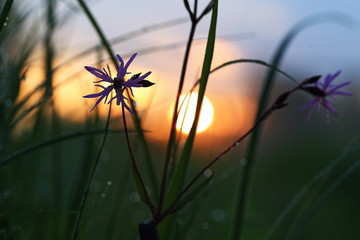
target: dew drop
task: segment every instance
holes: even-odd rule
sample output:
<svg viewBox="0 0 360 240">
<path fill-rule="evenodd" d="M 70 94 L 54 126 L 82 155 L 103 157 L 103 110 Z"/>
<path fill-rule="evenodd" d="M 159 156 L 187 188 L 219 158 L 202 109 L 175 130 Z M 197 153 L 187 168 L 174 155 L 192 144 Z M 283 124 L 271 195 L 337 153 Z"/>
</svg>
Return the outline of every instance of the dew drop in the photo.
<svg viewBox="0 0 360 240">
<path fill-rule="evenodd" d="M 247 159 L 246 158 L 242 158 L 240 161 L 240 163 L 242 166 L 246 166 L 247 164 Z"/>
<path fill-rule="evenodd" d="M 112 181 L 107 181 L 107 185 L 110 186 L 112 185 Z"/>
<path fill-rule="evenodd" d="M 105 198 L 106 197 L 106 193 L 102 193 L 101 196 L 101 198 Z"/>
<path fill-rule="evenodd" d="M 208 230 L 209 228 L 209 223 L 205 222 L 203 223 L 202 223 L 201 227 L 203 228 L 201 229 Z"/>
<path fill-rule="evenodd" d="M 211 169 L 206 169 L 204 172 L 204 176 L 208 178 L 212 176 L 213 172 Z"/>
<path fill-rule="evenodd" d="M 212 215 L 212 219 L 216 222 L 223 222 L 225 219 L 226 215 L 225 211 L 224 211 L 221 209 L 214 209 L 211 214 Z"/>
</svg>

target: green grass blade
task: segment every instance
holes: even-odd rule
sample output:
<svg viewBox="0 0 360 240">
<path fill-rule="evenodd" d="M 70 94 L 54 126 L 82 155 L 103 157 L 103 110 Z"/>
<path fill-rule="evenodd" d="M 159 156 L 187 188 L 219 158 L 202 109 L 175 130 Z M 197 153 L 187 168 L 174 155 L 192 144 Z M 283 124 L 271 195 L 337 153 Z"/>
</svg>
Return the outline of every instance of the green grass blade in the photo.
<svg viewBox="0 0 360 240">
<path fill-rule="evenodd" d="M 75 132 L 63 133 L 57 136 L 51 137 L 30 145 L 19 150 L 18 150 L 11 154 L 6 156 L 2 159 L 0 163 L 0 167 L 10 163 L 13 160 L 27 154 L 39 149 L 50 146 L 59 142 L 60 142 L 76 138 L 83 137 L 89 135 L 100 134 L 104 133 L 104 129 L 94 129 L 96 130 L 91 130 L 79 131 Z M 108 129 L 109 133 L 112 134 L 118 133 L 122 133 L 125 131 L 121 130 L 114 130 Z"/>
<path fill-rule="evenodd" d="M 320 208 L 326 201 L 329 197 L 340 185 L 345 179 L 351 175 L 354 171 L 360 167 L 360 161 L 359 159 L 352 164 L 338 177 L 336 179 L 332 184 L 330 184 L 320 197 L 313 205 L 313 206 L 303 218 L 296 224 L 290 229 L 288 234 L 285 238 L 285 240 L 296 239 L 298 239 L 300 234 L 304 229 L 311 218 Z"/>
<path fill-rule="evenodd" d="M 306 198 L 307 195 L 311 194 L 310 191 L 312 191 L 317 183 L 319 182 L 338 166 L 342 162 L 351 155 L 360 153 L 360 145 L 350 148 L 350 146 L 346 147 L 342 153 L 336 158 L 331 162 L 317 174 L 306 184 L 302 188 L 294 197 L 278 216 L 271 226 L 266 234 L 263 239 L 266 240 L 270 239 L 277 229 L 294 208 L 299 204 L 302 199 Z"/>
<path fill-rule="evenodd" d="M 309 27 L 319 24 L 330 22 L 336 23 L 346 27 L 354 27 L 358 23 L 352 18 L 346 14 L 336 13 L 322 13 L 313 15 L 301 21 L 292 28 L 283 39 L 275 52 L 275 54 L 271 61 L 271 65 L 278 68 L 288 48 L 298 34 Z M 260 127 L 256 128 L 250 139 L 245 158 L 247 162 L 242 180 L 238 184 L 238 196 L 235 202 L 237 203 L 234 219 L 234 226 L 232 232 L 232 238 L 230 239 L 236 240 L 240 239 L 243 228 L 243 224 L 244 220 L 246 195 L 252 168 L 259 141 L 260 136 L 262 129 L 261 125 Z M 273 67 L 267 71 L 264 84 L 261 93 L 255 121 L 259 119 L 265 110 L 268 104 L 275 80 L 276 72 Z"/>
<path fill-rule="evenodd" d="M 178 164 L 175 171 L 174 175 L 170 184 L 169 191 L 164 202 L 166 207 L 170 206 L 177 198 L 181 191 L 185 181 L 188 165 L 191 155 L 196 133 L 197 125 L 199 118 L 201 107 L 202 102 L 204 97 L 207 83 L 210 72 L 211 65 L 212 61 L 215 42 L 216 34 L 217 15 L 218 7 L 218 2 L 219 1 L 215 0 L 213 9 L 207 43 L 203 66 L 199 85 L 200 83 L 197 105 L 194 122 L 191 130 L 187 139 Z M 165 234 L 163 233 L 166 237 L 166 231 L 170 231 L 171 226 L 165 224 Z"/>
</svg>

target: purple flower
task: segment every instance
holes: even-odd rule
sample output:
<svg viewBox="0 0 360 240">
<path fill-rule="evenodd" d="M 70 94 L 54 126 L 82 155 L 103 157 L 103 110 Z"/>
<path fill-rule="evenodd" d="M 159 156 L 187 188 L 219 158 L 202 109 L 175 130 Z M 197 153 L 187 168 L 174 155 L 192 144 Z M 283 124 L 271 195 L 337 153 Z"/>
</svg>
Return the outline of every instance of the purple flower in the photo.
<svg viewBox="0 0 360 240">
<path fill-rule="evenodd" d="M 301 89 L 306 91 L 315 97 L 310 101 L 301 106 L 301 109 L 310 108 L 309 113 L 306 120 L 310 120 L 314 109 L 320 109 L 320 106 L 324 107 L 326 112 L 326 116 L 329 117 L 329 112 L 336 116 L 339 115 L 335 109 L 332 105 L 337 104 L 334 100 L 334 96 L 338 95 L 345 96 L 352 96 L 352 93 L 345 91 L 341 91 L 340 89 L 350 84 L 350 80 L 342 83 L 336 84 L 331 83 L 340 75 L 341 71 L 337 71 L 336 73 L 332 74 L 328 74 L 323 82 L 316 81 L 310 84 L 305 84 L 300 87 Z"/>
<path fill-rule="evenodd" d="M 96 84 L 95 86 L 99 87 L 103 89 L 101 92 L 87 95 L 82 97 L 87 98 L 94 98 L 99 97 L 97 101 L 91 110 L 91 111 L 104 99 L 105 104 L 108 98 L 108 97 L 112 90 L 115 90 L 115 96 L 111 98 L 108 102 L 109 104 L 112 100 L 116 99 L 116 104 L 118 105 L 122 104 L 133 116 L 134 114 L 130 107 L 126 104 L 125 100 L 129 100 L 123 95 L 124 89 L 129 88 L 132 94 L 132 87 L 148 87 L 153 85 L 154 83 L 144 79 L 152 73 L 148 72 L 141 76 L 141 72 L 132 76 L 129 80 L 125 81 L 124 78 L 126 75 L 131 73 L 127 71 L 129 66 L 133 61 L 136 56 L 135 52 L 130 58 L 126 65 L 120 55 L 116 55 L 116 56 L 121 65 L 116 66 L 117 74 L 113 80 L 105 69 L 101 70 L 90 66 L 85 66 L 85 69 L 98 78 L 102 79 L 93 83 L 106 82 L 110 84 L 110 85 L 106 87 Z"/>
</svg>

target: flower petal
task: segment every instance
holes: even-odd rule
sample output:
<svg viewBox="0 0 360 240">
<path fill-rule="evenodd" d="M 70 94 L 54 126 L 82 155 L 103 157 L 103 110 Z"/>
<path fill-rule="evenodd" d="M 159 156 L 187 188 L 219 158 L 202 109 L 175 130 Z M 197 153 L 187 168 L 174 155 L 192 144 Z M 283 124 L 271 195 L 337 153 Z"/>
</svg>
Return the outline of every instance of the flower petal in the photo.
<svg viewBox="0 0 360 240">
<path fill-rule="evenodd" d="M 349 81 L 345 81 L 347 82 L 344 82 L 340 84 L 333 86 L 334 87 L 327 92 L 328 94 L 329 95 L 334 94 L 332 93 L 339 89 L 348 85 L 352 82 Z"/>
<path fill-rule="evenodd" d="M 310 101 L 304 104 L 299 108 L 302 109 L 303 109 L 311 107 L 311 108 L 315 106 L 315 105 L 319 103 L 318 102 L 317 98 L 315 98 Z"/>
<path fill-rule="evenodd" d="M 137 54 L 138 53 L 136 53 L 132 55 L 126 64 L 124 68 L 125 68 L 125 70 L 126 72 L 128 68 L 135 58 Z"/>
<path fill-rule="evenodd" d="M 336 91 L 331 94 L 333 95 L 337 95 L 348 96 L 352 96 L 353 94 L 351 92 L 343 91 Z"/>
<path fill-rule="evenodd" d="M 99 81 L 96 82 L 106 81 L 107 82 L 113 82 L 113 81 L 109 75 L 98 69 L 90 66 L 85 66 L 84 68 L 92 74 L 98 78 L 103 79 Z"/>
<path fill-rule="evenodd" d="M 324 82 L 323 86 L 323 90 L 325 90 L 329 87 L 331 82 L 336 78 L 338 77 L 341 72 L 340 70 L 338 71 L 332 75 L 333 74 L 328 74 L 325 79 Z"/>
</svg>

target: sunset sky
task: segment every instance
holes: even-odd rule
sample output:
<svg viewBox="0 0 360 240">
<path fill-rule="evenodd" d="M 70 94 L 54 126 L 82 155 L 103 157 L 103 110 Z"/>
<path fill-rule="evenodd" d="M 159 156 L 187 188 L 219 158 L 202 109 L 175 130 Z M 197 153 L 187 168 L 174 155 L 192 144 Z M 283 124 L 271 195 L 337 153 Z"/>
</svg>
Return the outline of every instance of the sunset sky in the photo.
<svg viewBox="0 0 360 240">
<path fill-rule="evenodd" d="M 219 2 L 219 11 L 217 31 L 218 40 L 216 44 L 213 66 L 217 66 L 227 61 L 241 58 L 260 59 L 269 61 L 279 43 L 291 27 L 304 18 L 313 14 L 330 11 L 345 14 L 350 18 L 359 16 L 360 10 L 360 3 L 354 0 L 344 1 L 279 1 L 248 1 L 228 0 Z M 140 54 L 145 48 L 186 41 L 190 23 L 183 24 L 146 34 L 113 46 L 114 51 L 127 59 L 129 54 L 140 52 L 130 69 L 133 73 L 153 71 L 149 79 L 156 83 L 154 87 L 135 91 L 135 96 L 140 112 L 149 109 L 146 114 L 145 128 L 152 130 L 156 128 L 159 136 L 167 136 L 168 126 L 162 122 L 158 125 L 160 116 L 170 119 L 169 114 L 178 84 L 184 49 L 183 45 L 156 52 Z M 292 44 L 281 66 L 283 70 L 300 78 L 342 70 L 342 78 L 347 80 L 351 76 L 359 76 L 360 51 L 354 49 L 359 49 L 360 37 L 359 25 L 348 28 L 331 23 L 314 26 L 302 32 Z M 211 75 L 206 95 L 214 106 L 214 114 L 213 131 L 220 135 L 238 131 L 251 123 L 254 112 L 256 98 L 265 68 L 244 64 L 227 68 Z M 168 1 L 164 0 L 152 1 L 137 0 L 131 1 L 103 0 L 87 2 L 106 35 L 110 39 L 135 30 L 178 18 L 187 17 L 182 1 Z M 74 74 L 78 74 L 69 82 L 56 90 L 56 96 L 62 101 L 56 101 L 62 117 L 80 121 L 86 116 L 94 103 L 94 99 L 88 100 L 86 106 L 81 96 L 94 92 L 92 75 L 85 71 L 83 65 L 96 66 L 96 55 L 92 54 L 64 68 L 55 75 L 58 82 L 62 82 Z M 58 64 L 74 55 L 98 43 L 98 38 L 88 20 L 80 10 L 59 28 L 56 36 Z M 199 25 L 195 38 L 202 38 L 192 48 L 184 91 L 187 92 L 200 74 L 205 44 L 203 38 L 207 36 L 209 20 L 209 15 Z M 71 7 L 77 5 L 77 1 L 59 1 L 57 13 L 60 19 Z M 31 70 L 37 76 L 41 75 L 41 70 L 36 68 Z M 206 5 L 208 1 L 199 1 L 199 10 Z M 35 86 L 35 80 L 26 83 Z M 103 59 L 108 58 L 104 52 Z M 358 79 L 350 79 L 355 83 Z M 159 125 L 165 130 L 160 131 Z"/>
</svg>

